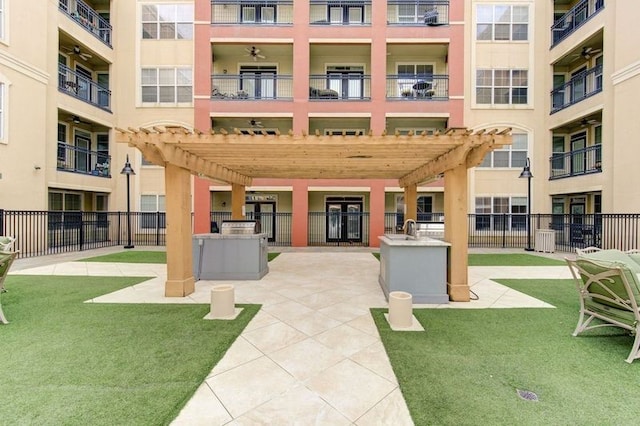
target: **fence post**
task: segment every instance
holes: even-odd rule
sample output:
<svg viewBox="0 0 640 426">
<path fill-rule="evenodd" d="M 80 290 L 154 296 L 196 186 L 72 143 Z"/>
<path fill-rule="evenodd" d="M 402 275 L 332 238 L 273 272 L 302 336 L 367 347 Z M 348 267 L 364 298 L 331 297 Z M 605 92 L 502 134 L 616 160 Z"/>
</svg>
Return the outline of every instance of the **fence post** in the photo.
<svg viewBox="0 0 640 426">
<path fill-rule="evenodd" d="M 4 232 L 4 209 L 0 209 L 0 235 L 5 235 Z"/>
<path fill-rule="evenodd" d="M 506 246 L 506 232 L 507 214 L 505 213 L 503 213 L 502 228 L 502 248 L 505 248 Z"/>
<path fill-rule="evenodd" d="M 156 246 L 159 246 L 160 244 L 160 213 L 158 210 L 156 213 Z"/>
<path fill-rule="evenodd" d="M 79 218 L 80 222 L 79 227 L 79 250 L 81 251 L 83 250 L 84 234 L 84 212 L 80 212 L 80 216 Z"/>
<path fill-rule="evenodd" d="M 119 211 L 116 213 L 118 214 L 117 229 L 117 245 L 121 245 L 121 212 Z"/>
</svg>

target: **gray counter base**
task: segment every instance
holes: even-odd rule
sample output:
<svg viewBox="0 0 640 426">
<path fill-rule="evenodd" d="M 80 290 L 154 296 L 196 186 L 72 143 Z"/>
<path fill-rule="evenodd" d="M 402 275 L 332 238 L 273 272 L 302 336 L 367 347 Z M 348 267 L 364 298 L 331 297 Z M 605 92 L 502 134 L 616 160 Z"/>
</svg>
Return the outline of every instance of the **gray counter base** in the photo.
<svg viewBox="0 0 640 426">
<path fill-rule="evenodd" d="M 195 280 L 259 280 L 268 273 L 268 251 L 267 234 L 236 235 L 208 234 L 195 234 L 192 239 L 193 259 L 193 272 Z"/>
</svg>

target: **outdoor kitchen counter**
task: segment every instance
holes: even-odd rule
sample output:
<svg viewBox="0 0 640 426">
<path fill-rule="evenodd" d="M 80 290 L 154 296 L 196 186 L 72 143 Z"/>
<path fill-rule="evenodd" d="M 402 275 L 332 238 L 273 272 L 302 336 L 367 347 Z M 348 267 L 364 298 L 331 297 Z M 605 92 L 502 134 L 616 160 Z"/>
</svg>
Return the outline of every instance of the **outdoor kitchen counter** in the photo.
<svg viewBox="0 0 640 426">
<path fill-rule="evenodd" d="M 449 299 L 447 292 L 447 260 L 449 243 L 428 237 L 413 239 L 403 234 L 388 234 L 380 237 L 380 269 L 379 282 L 386 297 L 393 291 L 403 291 L 411 294 L 413 303 L 422 304 L 435 304 L 448 303 Z"/>
<path fill-rule="evenodd" d="M 268 237 L 267 233 L 243 234 L 231 234 L 210 233 L 206 234 L 195 234 L 192 239 L 193 259 L 193 273 L 196 280 L 258 280 L 268 273 Z"/>
</svg>

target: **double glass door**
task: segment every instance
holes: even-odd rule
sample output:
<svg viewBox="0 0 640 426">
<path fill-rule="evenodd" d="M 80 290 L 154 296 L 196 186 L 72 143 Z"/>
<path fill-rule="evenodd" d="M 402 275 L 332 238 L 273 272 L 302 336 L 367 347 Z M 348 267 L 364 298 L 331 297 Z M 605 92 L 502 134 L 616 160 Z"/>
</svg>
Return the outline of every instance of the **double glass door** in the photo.
<svg viewBox="0 0 640 426">
<path fill-rule="evenodd" d="M 327 242 L 362 242 L 362 214 L 363 204 L 361 199 L 353 200 L 344 199 L 334 200 L 328 199 L 326 203 L 326 238 Z"/>
<path fill-rule="evenodd" d="M 275 202 L 270 202 L 246 201 L 246 210 L 247 218 L 259 221 L 262 233 L 266 233 L 268 237 L 268 241 L 275 242 L 276 219 L 275 206 Z"/>
</svg>

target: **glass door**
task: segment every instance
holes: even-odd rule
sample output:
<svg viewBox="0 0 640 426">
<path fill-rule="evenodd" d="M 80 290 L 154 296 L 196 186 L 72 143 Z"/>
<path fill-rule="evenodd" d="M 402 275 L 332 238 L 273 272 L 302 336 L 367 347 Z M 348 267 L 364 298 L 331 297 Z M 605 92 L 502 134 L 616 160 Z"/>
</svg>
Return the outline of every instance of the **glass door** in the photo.
<svg viewBox="0 0 640 426">
<path fill-rule="evenodd" d="M 83 172 L 87 173 L 90 172 L 90 149 L 91 141 L 88 135 L 80 134 L 79 133 L 75 135 L 75 171 Z"/>
<path fill-rule="evenodd" d="M 247 201 L 246 206 L 246 211 L 247 217 L 260 222 L 261 232 L 266 233 L 268 237 L 268 241 L 275 242 L 276 221 L 275 202 L 263 202 Z"/>
<path fill-rule="evenodd" d="M 574 103 L 584 98 L 586 93 L 586 88 L 585 73 L 587 69 L 585 65 L 571 74 L 572 89 L 571 94 L 571 102 Z"/>
<path fill-rule="evenodd" d="M 572 175 L 577 174 L 581 174 L 585 172 L 585 165 L 586 157 L 585 153 L 586 143 L 586 132 L 582 132 L 576 135 L 572 135 L 571 140 L 571 171 Z"/>
<path fill-rule="evenodd" d="M 327 200 L 326 207 L 327 218 L 326 219 L 326 236 L 327 242 L 362 242 L 362 210 L 363 206 L 361 201 L 348 201 L 344 200 L 336 201 Z"/>
</svg>

